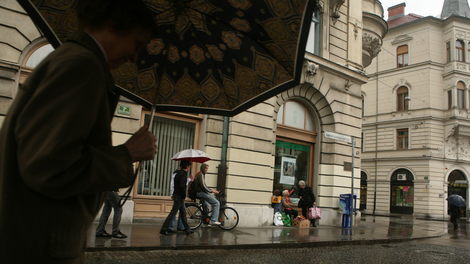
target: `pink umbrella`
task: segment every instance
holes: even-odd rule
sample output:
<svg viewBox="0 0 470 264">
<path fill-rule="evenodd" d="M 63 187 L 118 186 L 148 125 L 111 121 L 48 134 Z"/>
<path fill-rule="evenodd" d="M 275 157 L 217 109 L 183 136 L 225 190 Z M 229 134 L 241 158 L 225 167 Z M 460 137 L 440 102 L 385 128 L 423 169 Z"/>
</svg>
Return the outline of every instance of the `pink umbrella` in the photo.
<svg viewBox="0 0 470 264">
<path fill-rule="evenodd" d="M 200 150 L 194 149 L 186 149 L 179 152 L 172 157 L 172 160 L 187 160 L 191 162 L 194 162 L 203 163 L 211 159 L 206 153 Z"/>
</svg>

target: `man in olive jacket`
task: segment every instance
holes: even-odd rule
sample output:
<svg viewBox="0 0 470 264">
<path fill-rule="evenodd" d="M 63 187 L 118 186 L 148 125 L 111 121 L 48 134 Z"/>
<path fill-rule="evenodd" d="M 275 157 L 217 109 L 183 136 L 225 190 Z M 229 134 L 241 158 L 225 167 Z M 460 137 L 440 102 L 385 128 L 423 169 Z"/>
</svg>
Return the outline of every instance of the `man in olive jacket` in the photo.
<svg viewBox="0 0 470 264">
<path fill-rule="evenodd" d="M 108 191 L 129 186 L 134 180 L 132 163 L 138 160 L 154 159 L 156 138 L 144 126 L 123 145 L 111 146 L 111 122 L 119 97 L 116 93 L 110 68 L 114 68 L 129 60 L 135 61 L 138 50 L 149 40 L 151 33 L 144 18 L 119 29 L 112 17 L 105 18 L 93 25 L 84 20 L 84 31 L 79 31 L 42 61 L 20 88 L 0 130 L 0 258 L 2 263 L 85 263 L 84 253 L 87 232 L 105 200 Z M 105 9 L 113 3 L 127 12 L 133 12 L 139 18 L 148 11 L 138 13 L 139 7 L 131 8 L 137 1 L 131 0 L 96 1 Z M 89 13 L 85 3 L 80 14 Z M 140 10 L 146 7 L 142 1 Z"/>
</svg>

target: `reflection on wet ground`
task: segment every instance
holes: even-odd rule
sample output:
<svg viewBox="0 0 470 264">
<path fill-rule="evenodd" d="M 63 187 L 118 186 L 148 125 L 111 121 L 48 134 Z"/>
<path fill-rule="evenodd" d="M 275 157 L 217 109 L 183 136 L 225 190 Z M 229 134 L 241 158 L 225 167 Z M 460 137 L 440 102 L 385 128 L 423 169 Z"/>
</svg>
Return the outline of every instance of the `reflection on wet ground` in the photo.
<svg viewBox="0 0 470 264">
<path fill-rule="evenodd" d="M 337 245 L 345 242 L 363 244 L 367 241 L 379 241 L 383 242 L 405 240 L 429 237 L 435 237 L 445 235 L 449 231 L 449 239 L 459 239 L 463 236 L 468 240 L 466 224 L 462 224 L 459 232 L 452 232 L 455 230 L 448 230 L 448 222 L 438 221 L 421 220 L 414 218 L 405 218 L 370 216 L 362 216 L 361 221 L 358 226 L 353 227 L 353 230 L 332 226 L 319 225 L 315 228 L 309 228 L 277 227 L 273 226 L 267 227 L 250 228 L 238 227 L 233 230 L 225 231 L 217 227 L 197 229 L 193 235 L 186 236 L 184 232 L 166 236 L 158 234 L 162 223 L 145 223 L 121 224 L 122 233 L 129 235 L 127 239 L 105 238 L 98 238 L 94 237 L 95 224 L 90 230 L 87 245 L 89 251 L 101 250 L 105 249 L 118 250 L 125 248 L 157 249 L 172 248 L 193 248 L 222 247 L 229 248 L 233 247 L 242 248 L 266 247 L 285 246 L 291 244 L 299 246 L 300 243 L 309 244 L 313 243 L 324 246 Z M 110 224 L 106 229 L 111 230 Z"/>
</svg>

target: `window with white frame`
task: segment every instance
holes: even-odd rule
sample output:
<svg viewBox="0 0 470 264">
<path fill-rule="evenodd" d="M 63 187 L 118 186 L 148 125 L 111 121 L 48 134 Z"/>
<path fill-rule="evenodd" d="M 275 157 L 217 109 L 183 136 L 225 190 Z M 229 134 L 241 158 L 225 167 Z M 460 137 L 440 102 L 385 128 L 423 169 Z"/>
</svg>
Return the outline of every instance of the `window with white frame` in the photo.
<svg viewBox="0 0 470 264">
<path fill-rule="evenodd" d="M 408 110 L 408 100 L 404 99 L 409 96 L 408 89 L 407 87 L 403 86 L 401 87 L 399 87 L 397 91 L 397 111 L 404 111 Z"/>
</svg>

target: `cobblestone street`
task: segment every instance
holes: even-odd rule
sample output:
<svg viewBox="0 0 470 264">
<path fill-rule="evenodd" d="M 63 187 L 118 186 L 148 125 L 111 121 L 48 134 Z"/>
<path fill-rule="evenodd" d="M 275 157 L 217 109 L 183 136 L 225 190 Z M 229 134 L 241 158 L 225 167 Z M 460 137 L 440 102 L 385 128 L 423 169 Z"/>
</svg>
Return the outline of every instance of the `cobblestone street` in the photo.
<svg viewBox="0 0 470 264">
<path fill-rule="evenodd" d="M 427 244 L 425 240 L 400 243 L 381 244 L 368 246 L 347 246 L 314 248 L 260 249 L 245 250 L 241 249 L 227 250 L 216 249 L 212 250 L 167 250 L 145 251 L 119 251 L 87 252 L 87 263 L 91 264 L 108 263 L 218 263 L 443 263 L 467 263 L 470 258 L 470 249 L 464 249 L 450 246 Z"/>
</svg>

